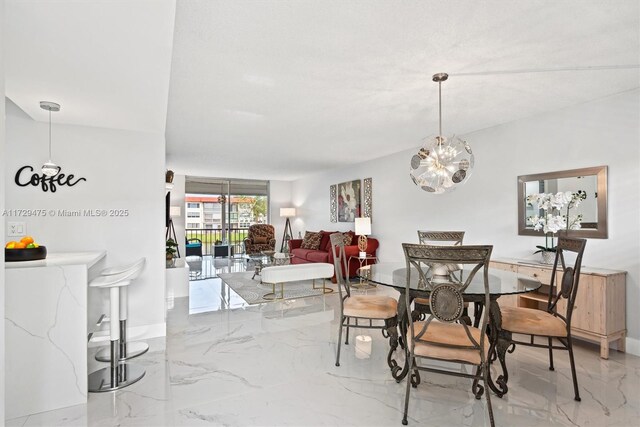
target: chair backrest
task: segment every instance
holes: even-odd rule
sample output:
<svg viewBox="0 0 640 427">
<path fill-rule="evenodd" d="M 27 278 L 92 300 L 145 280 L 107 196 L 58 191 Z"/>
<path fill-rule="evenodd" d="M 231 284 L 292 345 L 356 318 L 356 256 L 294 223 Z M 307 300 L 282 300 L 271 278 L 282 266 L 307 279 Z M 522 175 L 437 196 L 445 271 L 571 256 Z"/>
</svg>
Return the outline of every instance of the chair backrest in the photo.
<svg viewBox="0 0 640 427">
<path fill-rule="evenodd" d="M 488 270 L 492 249 L 491 245 L 455 246 L 441 246 L 423 245 L 403 243 L 407 271 L 406 278 L 406 305 L 413 345 L 423 337 L 434 319 L 446 323 L 458 322 L 464 327 L 468 340 L 465 345 L 449 344 L 437 344 L 430 342 L 428 344 L 463 349 L 479 350 L 484 363 L 485 332 L 489 315 L 483 316 L 479 342 L 473 337 L 467 324 L 462 319 L 464 312 L 464 293 L 479 270 L 483 268 L 484 292 L 484 303 L 486 308 L 490 307 L 490 296 Z M 426 284 L 426 288 L 429 292 L 430 313 L 420 331 L 414 331 L 414 324 L 411 314 L 411 278 L 412 274 L 418 274 L 419 280 Z M 432 280 L 431 272 L 435 265 L 460 264 L 473 266 L 473 268 L 464 272 L 460 277 L 451 274 L 447 280 Z"/>
<path fill-rule="evenodd" d="M 132 263 L 125 265 L 116 266 L 107 268 L 101 271 L 100 275 L 118 275 L 122 274 L 126 272 L 137 272 L 136 278 L 142 270 L 146 262 L 146 258 L 142 257 Z"/>
<path fill-rule="evenodd" d="M 253 238 L 258 236 L 261 237 L 266 237 L 270 239 L 275 237 L 275 230 L 273 225 L 269 224 L 254 224 L 249 227 L 248 232 L 248 236 L 253 242 Z"/>
<path fill-rule="evenodd" d="M 348 273 L 348 263 L 345 251 L 345 240 L 343 234 L 338 232 L 330 235 L 330 242 L 333 256 L 335 272 L 341 303 L 345 298 L 350 297 L 350 288 L 347 280 L 345 277 Z M 344 288 L 344 295 L 343 292 L 343 286 Z"/>
<path fill-rule="evenodd" d="M 104 279 L 103 284 L 107 281 L 111 283 L 126 281 L 132 281 L 138 278 L 144 269 L 146 262 L 146 258 L 141 258 L 132 264 L 122 267 L 114 267 L 110 269 L 103 270 L 102 274 L 97 279 Z"/>
<path fill-rule="evenodd" d="M 572 314 L 578 289 L 582 259 L 586 243 L 586 239 L 559 237 L 556 249 L 556 254 L 550 286 L 548 305 L 548 311 L 564 320 L 568 327 L 570 327 Z M 557 313 L 557 304 L 563 298 L 567 300 L 567 306 L 565 316 Z M 565 252 L 571 252 L 576 254 L 576 258 L 573 266 L 568 266 L 565 260 Z M 562 275 L 558 285 L 556 278 L 558 275 L 558 267 L 562 268 Z"/>
<path fill-rule="evenodd" d="M 462 245 L 465 232 L 463 231 L 424 231 L 418 230 L 419 243 L 423 245 L 435 245 L 442 246 L 450 244 L 454 246 L 458 246 Z"/>
</svg>

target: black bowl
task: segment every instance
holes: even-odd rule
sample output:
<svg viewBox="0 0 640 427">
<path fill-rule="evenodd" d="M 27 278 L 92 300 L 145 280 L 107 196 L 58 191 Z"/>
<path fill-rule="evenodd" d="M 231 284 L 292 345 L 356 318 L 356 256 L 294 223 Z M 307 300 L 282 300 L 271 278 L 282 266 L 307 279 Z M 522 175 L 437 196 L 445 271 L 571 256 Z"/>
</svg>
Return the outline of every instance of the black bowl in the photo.
<svg viewBox="0 0 640 427">
<path fill-rule="evenodd" d="M 9 249 L 5 248 L 5 262 L 10 262 L 29 261 L 45 259 L 47 254 L 46 246 L 40 246 L 36 248 L 13 249 Z"/>
</svg>

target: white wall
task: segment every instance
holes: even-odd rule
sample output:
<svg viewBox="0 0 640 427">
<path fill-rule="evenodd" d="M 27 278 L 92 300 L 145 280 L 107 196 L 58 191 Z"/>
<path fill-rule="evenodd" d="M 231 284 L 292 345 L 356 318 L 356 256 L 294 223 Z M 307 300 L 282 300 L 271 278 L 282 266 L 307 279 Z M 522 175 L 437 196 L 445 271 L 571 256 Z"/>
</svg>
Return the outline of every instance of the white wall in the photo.
<svg viewBox="0 0 640 427">
<path fill-rule="evenodd" d="M 18 187 L 14 182 L 14 174 L 22 165 L 31 165 L 38 168 L 47 158 L 47 123 L 35 122 L 14 104 L 7 99 L 7 151 L 11 156 L 5 157 L 6 209 L 74 210 L 79 209 L 128 209 L 128 216 L 86 217 L 32 217 L 8 218 L 27 222 L 27 232 L 51 252 L 93 250 L 107 250 L 107 265 L 127 263 L 141 257 L 146 257 L 147 265 L 142 275 L 130 288 L 129 325 L 150 336 L 165 335 L 165 303 L 164 208 L 165 143 L 163 134 L 53 124 L 53 161 L 63 168 L 63 172 L 88 179 L 72 187 L 60 187 L 55 193 L 44 192 L 38 187 Z"/>
<path fill-rule="evenodd" d="M 280 217 L 280 208 L 285 207 L 291 207 L 291 181 L 284 181 L 272 180 L 270 183 L 269 204 L 270 214 L 269 213 L 270 223 L 275 227 L 276 243 L 276 250 L 279 251 L 281 246 L 284 232 L 284 228 L 286 219 Z M 292 224 L 293 237 L 296 237 L 298 230 L 295 226 L 295 220 Z"/>
<path fill-rule="evenodd" d="M 475 153 L 475 169 L 469 183 L 450 194 L 430 195 L 417 188 L 409 179 L 409 164 L 413 151 L 408 151 L 293 181 L 292 200 L 300 213 L 296 224 L 306 230 L 353 229 L 353 224 L 329 223 L 329 185 L 354 179 L 373 177 L 373 236 L 381 240 L 379 255 L 383 261 L 402 261 L 401 242 L 416 242 L 416 229 L 461 229 L 466 231 L 465 243 L 490 243 L 494 245 L 494 257 L 533 258 L 534 245 L 542 243 L 539 237 L 519 236 L 517 232 L 517 176 L 521 175 L 603 165 L 609 165 L 609 239 L 589 239 L 584 258 L 584 265 L 627 270 L 627 305 L 628 351 L 640 355 L 640 240 L 639 169 L 640 90 L 635 90 L 607 98 L 465 135 Z"/>
<path fill-rule="evenodd" d="M 0 425 L 4 425 L 5 413 L 5 341 L 4 322 L 0 322 Z M 1 251 L 0 256 L 0 319 L 4 319 L 5 309 L 5 299 L 4 294 L 5 290 L 4 267 L 4 251 Z M 4 99 L 5 94 L 4 83 L 4 32 L 0 30 L 0 100 Z M 5 158 L 5 107 L 4 103 L 0 102 L 0 159 Z M 5 210 L 5 179 L 0 179 L 0 212 Z M 4 28 L 4 1 L 0 0 L 0 22 L 2 22 Z M 4 235 L 5 220 L 0 220 L 0 235 Z M 0 160 L 0 177 L 4 177 L 5 165 Z"/>
</svg>

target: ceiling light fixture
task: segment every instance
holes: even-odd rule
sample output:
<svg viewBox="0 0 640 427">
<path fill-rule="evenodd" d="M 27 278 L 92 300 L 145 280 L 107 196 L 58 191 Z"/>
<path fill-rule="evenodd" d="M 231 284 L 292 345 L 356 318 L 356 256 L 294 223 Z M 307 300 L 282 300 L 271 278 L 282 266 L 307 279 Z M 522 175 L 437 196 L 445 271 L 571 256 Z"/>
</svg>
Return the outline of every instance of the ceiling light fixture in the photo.
<svg viewBox="0 0 640 427">
<path fill-rule="evenodd" d="M 51 161 L 51 147 L 51 113 L 52 111 L 56 112 L 60 111 L 60 105 L 56 103 L 47 101 L 40 101 L 40 107 L 45 110 L 49 111 L 49 160 L 43 164 L 42 169 L 42 173 L 47 176 L 52 177 L 58 174 L 61 168 Z"/>
<path fill-rule="evenodd" d="M 451 191 L 468 180 L 474 165 L 474 156 L 468 143 L 454 135 L 448 138 L 442 135 L 442 115 L 441 84 L 448 79 L 448 74 L 444 73 L 433 74 L 433 81 L 438 83 L 439 105 L 439 132 L 437 136 L 430 138 L 424 146 L 411 158 L 410 176 L 414 183 L 423 190 L 431 193 L 440 194 Z"/>
</svg>

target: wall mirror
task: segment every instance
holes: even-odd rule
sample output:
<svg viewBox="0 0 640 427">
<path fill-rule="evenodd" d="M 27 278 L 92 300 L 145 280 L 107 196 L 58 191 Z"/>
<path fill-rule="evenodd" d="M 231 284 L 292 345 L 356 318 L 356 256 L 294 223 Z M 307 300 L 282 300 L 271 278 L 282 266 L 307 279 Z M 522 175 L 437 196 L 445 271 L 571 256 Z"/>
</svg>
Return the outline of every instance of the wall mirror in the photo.
<svg viewBox="0 0 640 427">
<path fill-rule="evenodd" d="M 576 192 L 581 191 L 585 192 L 586 197 L 577 208 L 570 211 L 570 216 L 582 214 L 581 229 L 568 231 L 570 237 L 607 238 L 607 166 L 593 167 L 555 172 L 518 176 L 518 219 L 519 235 L 543 235 L 543 230 L 536 231 L 526 219 L 541 213 L 538 207 L 527 203 L 527 196 L 536 193 L 554 193 L 567 191 Z"/>
</svg>

